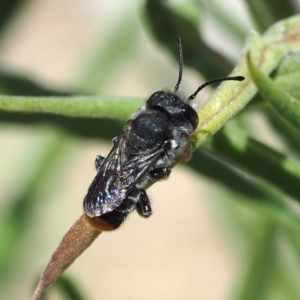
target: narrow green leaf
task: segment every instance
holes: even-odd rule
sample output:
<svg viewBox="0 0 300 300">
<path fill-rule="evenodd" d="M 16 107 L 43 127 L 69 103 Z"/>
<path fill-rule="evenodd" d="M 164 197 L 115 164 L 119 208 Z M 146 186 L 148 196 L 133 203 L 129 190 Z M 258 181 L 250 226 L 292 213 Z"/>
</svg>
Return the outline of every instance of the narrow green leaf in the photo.
<svg viewBox="0 0 300 300">
<path fill-rule="evenodd" d="M 274 130 L 274 132 L 281 140 L 285 145 L 287 149 L 287 151 L 291 153 L 296 157 L 300 158 L 300 152 L 299 154 L 300 144 L 300 133 L 296 128 L 292 127 L 273 110 L 269 109 L 264 109 L 263 111 L 266 118 Z"/>
<path fill-rule="evenodd" d="M 257 233 L 256 238 L 251 240 L 248 244 L 243 260 L 242 273 L 239 277 L 238 285 L 234 294 L 230 299 L 237 300 L 254 300 L 252 299 L 261 300 L 265 299 L 265 295 L 268 287 L 270 277 L 272 273 L 274 265 L 274 243 L 276 228 L 274 224 L 268 220 L 262 220 L 259 227 L 260 229 Z"/>
<path fill-rule="evenodd" d="M 16 12 L 18 12 L 24 3 L 22 0 L 4 0 L 0 1 L 0 35 L 5 29 L 6 24 L 10 21 Z"/>
<path fill-rule="evenodd" d="M 72 135 L 79 137 L 83 139 L 102 139 L 106 140 L 111 141 L 112 137 L 119 135 L 124 125 L 124 121 L 119 121 L 111 119 L 87 118 L 74 118 L 66 117 L 61 115 L 41 114 L 31 114 L 4 112 L 0 110 L 0 123 L 7 124 L 19 124 L 25 126 L 35 126 L 48 125 L 50 124 L 61 129 L 65 132 Z"/>
<path fill-rule="evenodd" d="M 203 146 L 194 151 L 193 156 L 191 160 L 188 164 L 189 167 L 201 174 L 215 181 L 219 184 L 226 186 L 229 190 L 233 191 L 241 197 L 241 195 L 246 198 L 251 199 L 255 202 L 262 203 L 267 202 L 268 204 L 272 203 L 282 209 L 284 208 L 283 202 L 279 201 L 277 197 L 268 197 L 268 193 L 257 184 L 254 179 L 247 176 L 233 167 L 233 164 L 229 164 L 226 160 L 219 155 Z"/>
<path fill-rule="evenodd" d="M 169 9 L 179 16 L 183 17 L 182 18 L 187 20 L 196 27 L 199 25 L 199 19 L 201 19 L 203 11 L 203 5 L 194 1 L 179 2 L 177 3 L 169 1 L 165 1 L 164 4 Z"/>
<path fill-rule="evenodd" d="M 299 284 L 300 280 L 300 261 L 296 251 L 295 252 L 294 244 L 285 233 L 285 229 L 280 228 L 277 244 L 279 249 L 278 254 L 278 259 L 276 259 L 276 269 L 272 277 L 272 281 L 270 283 L 270 294 L 268 299 L 273 299 L 277 297 L 280 299 L 287 299 L 296 300 L 300 298 L 300 288 Z"/>
<path fill-rule="evenodd" d="M 249 55 L 248 60 L 248 66 L 252 77 L 259 90 L 260 93 L 266 101 L 268 101 L 277 112 L 281 116 L 288 122 L 292 125 L 299 129 L 300 129 L 300 101 L 292 96 L 276 85 L 266 76 L 255 65 Z"/>
<path fill-rule="evenodd" d="M 92 118 L 101 117 L 120 119 L 126 120 L 137 108 L 141 107 L 144 101 L 140 98 L 134 98 L 99 96 L 85 96 L 63 97 L 32 97 L 10 96 L 1 95 L 0 98 L 0 110 L 4 111 L 15 112 L 38 113 L 48 113 L 74 117 L 88 117 Z"/>
<path fill-rule="evenodd" d="M 20 96 L 65 96 L 77 93 L 76 91 L 70 92 L 72 91 L 56 90 L 47 88 L 42 86 L 30 79 L 21 76 L 16 74 L 10 74 L 0 70 L 0 94 Z"/>
<path fill-rule="evenodd" d="M 240 209 L 245 210 L 245 215 L 249 216 L 251 210 L 259 216 L 263 212 L 265 218 L 266 218 L 295 234 L 300 231 L 300 221 L 298 215 L 288 204 L 283 194 L 279 190 L 268 182 L 262 181 L 256 178 L 242 172 L 236 168 L 238 165 L 233 163 L 229 164 L 227 159 L 209 150 L 205 147 L 201 147 L 193 153 L 192 161 L 187 165 L 199 173 L 216 182 L 219 187 L 225 186 L 230 196 L 221 191 L 219 196 L 222 200 L 219 202 L 225 201 L 225 207 L 229 205 L 232 212 L 231 220 L 235 219 L 235 226 L 244 230 L 243 235 L 249 236 L 257 232 L 251 232 L 255 226 L 250 217 L 250 225 L 248 219 L 242 216 Z M 230 198 L 229 203 L 224 199 Z"/>
<path fill-rule="evenodd" d="M 257 141 L 249 136 L 245 133 L 229 125 L 228 125 L 215 135 L 210 145 L 214 151 L 218 152 L 220 156 L 232 163 L 234 165 L 249 173 L 270 183 L 283 192 L 300 201 L 299 189 L 300 181 L 300 161 L 298 161 Z"/>
<path fill-rule="evenodd" d="M 279 0 L 245 0 L 251 14 L 251 16 L 258 30 L 262 32 L 264 31 L 276 22 L 280 20 L 291 16 L 297 13 L 293 8 L 292 1 L 287 0 L 283 2 Z"/>
<path fill-rule="evenodd" d="M 66 300 L 82 300 L 87 299 L 78 287 L 78 282 L 77 282 L 73 279 L 70 277 L 65 275 L 61 275 L 56 282 L 54 287 L 58 288 L 65 297 L 63 298 Z M 49 295 L 51 292 L 51 290 L 49 290 Z"/>
<path fill-rule="evenodd" d="M 260 218 L 256 218 L 255 222 L 251 224 L 254 229 L 253 234 L 246 237 L 246 252 L 243 248 L 243 262 L 236 286 L 234 296 L 229 299 L 274 299 L 275 295 L 284 299 L 298 299 L 300 290 L 298 282 L 300 277 L 299 266 L 299 257 L 296 256 L 293 242 L 298 240 L 300 225 L 298 216 L 291 214 L 289 215 L 274 207 L 265 206 L 254 204 L 249 201 L 247 204 L 249 213 L 253 210 L 257 212 Z M 294 232 L 291 245 L 289 240 L 283 238 L 282 232 Z M 252 221 L 245 213 L 243 222 Z M 273 227 L 273 240 L 268 234 Z M 237 227 L 241 224 L 235 224 Z"/>
<path fill-rule="evenodd" d="M 299 233 L 300 227 L 300 220 L 293 206 L 290 206 L 283 194 L 277 190 L 272 185 L 258 179 L 245 176 L 233 168 L 227 168 L 228 172 L 224 172 L 226 164 L 224 160 L 213 161 L 211 168 L 208 172 L 211 175 L 210 178 L 217 180 L 218 183 L 225 184 L 229 189 L 216 190 L 217 203 L 218 209 L 227 216 L 228 220 L 231 224 L 232 230 L 238 234 L 242 243 L 240 247 L 254 238 L 255 239 L 262 225 L 261 220 L 268 220 L 277 226 L 295 234 L 295 236 Z M 236 177 L 232 176 L 232 172 L 236 172 Z M 202 174 L 206 175 L 206 166 L 203 173 Z M 202 164 L 207 164 L 203 159 Z M 197 167 L 202 170 L 201 165 Z M 244 184 L 248 184 L 248 186 L 244 187 Z M 209 157 L 209 164 L 211 159 Z M 220 169 L 221 174 L 218 173 Z"/>
<path fill-rule="evenodd" d="M 229 9 L 225 11 L 221 8 L 218 2 L 219 1 L 206 1 L 204 5 L 208 7 L 209 11 L 212 15 L 216 22 L 217 22 L 226 30 L 228 34 L 233 35 L 235 39 L 242 43 L 243 43 L 245 38 L 247 35 L 247 29 L 244 23 L 242 23 L 237 19 L 232 17 L 232 11 Z M 199 2 L 202 0 L 198 0 Z"/>
<path fill-rule="evenodd" d="M 281 88 L 299 100 L 300 98 L 300 87 L 299 83 L 300 73 L 300 51 L 289 53 L 282 59 L 278 67 L 272 75 L 272 78 L 275 85 Z M 300 132 L 289 124 L 272 109 L 270 109 L 270 106 L 263 104 L 259 108 L 264 115 L 273 130 L 273 133 L 278 136 L 285 145 L 290 152 L 299 157 L 300 141 Z"/>
<path fill-rule="evenodd" d="M 78 85 L 82 90 L 95 93 L 99 91 L 112 77 L 114 74 L 115 68 L 119 66 L 122 61 L 130 52 L 135 45 L 135 39 L 137 35 L 139 27 L 135 19 L 132 18 L 132 9 L 127 9 L 127 7 L 118 21 L 118 24 L 115 24 L 113 29 L 110 29 L 110 35 L 108 41 L 103 44 L 103 39 L 101 39 L 101 44 L 96 37 L 91 49 L 83 59 L 82 65 L 80 66 L 79 74 L 76 79 Z M 104 34 L 100 30 L 101 35 Z"/>
<path fill-rule="evenodd" d="M 50 165 L 55 161 L 55 159 L 65 151 L 65 140 L 64 136 L 55 132 L 55 134 L 49 138 L 49 145 L 43 149 L 41 147 L 40 151 L 44 151 L 43 155 L 38 163 L 36 168 L 32 174 L 28 171 L 26 175 L 30 176 L 25 190 L 15 199 L 11 199 L 11 206 L 3 212 L 1 212 L 2 216 L 0 216 L 1 223 L 0 240 L 4 242 L 0 244 L 0 276 L 3 280 L 0 281 L 0 298 L 4 298 L 2 296 L 6 291 L 7 282 L 11 279 L 13 272 L 16 272 L 15 268 L 22 258 L 18 250 L 20 247 L 22 239 L 27 231 L 26 230 L 30 222 L 33 213 L 36 208 L 36 203 L 37 197 L 35 197 L 37 192 L 44 183 L 48 173 Z"/>
<path fill-rule="evenodd" d="M 226 222 L 230 223 L 231 230 L 236 234 L 242 244 L 247 243 L 251 239 L 256 237 L 257 233 L 260 229 L 261 222 L 256 222 L 257 218 L 267 219 L 295 235 L 298 235 L 300 228 L 300 221 L 298 216 L 293 207 L 290 207 L 284 196 L 277 188 L 270 184 L 237 170 L 233 163 L 228 164 L 226 159 L 215 155 L 204 147 L 202 147 L 194 151 L 191 163 L 187 164 L 197 172 L 215 181 L 218 187 L 215 198 L 219 199 L 217 203 L 217 207 L 222 214 L 227 216 Z M 221 188 L 223 186 L 227 187 L 227 190 Z M 238 250 L 242 245 L 238 244 Z"/>
<path fill-rule="evenodd" d="M 299 234 L 300 226 L 295 222 L 296 221 L 292 218 L 288 220 L 284 220 L 286 221 L 284 225 L 287 225 L 282 227 L 287 238 L 292 248 L 295 253 L 298 260 L 298 263 L 300 263 L 300 243 Z M 298 218 L 298 224 L 299 222 L 299 216 Z"/>
<path fill-rule="evenodd" d="M 280 63 L 278 67 L 275 72 L 273 80 L 275 85 L 280 87 L 294 97 L 300 100 L 300 87 L 299 83 L 300 73 L 300 52 L 293 52 L 286 55 Z"/>
<path fill-rule="evenodd" d="M 227 299 L 243 299 L 253 293 L 253 299 L 274 299 L 268 295 L 274 295 L 274 290 L 278 294 L 287 294 L 287 288 L 293 286 L 287 277 L 282 277 L 282 285 L 275 287 L 273 286 L 274 276 L 280 276 L 283 272 L 278 266 L 278 261 L 283 259 L 282 255 L 286 255 L 286 251 L 283 253 L 277 251 L 278 244 L 282 245 L 286 248 L 286 241 L 279 240 L 281 232 L 287 230 L 295 233 L 294 239 L 299 236 L 300 222 L 297 212 L 294 211 L 294 207 L 290 207 L 289 205 L 281 206 L 274 205 L 274 203 L 286 203 L 282 194 L 277 192 L 273 187 L 269 187 L 268 184 L 255 179 L 257 189 L 261 189 L 261 196 L 252 196 L 235 192 L 238 190 L 221 190 L 216 192 L 220 198 L 217 202 L 217 209 L 221 212 L 221 216 L 226 216 L 225 223 L 226 221 L 231 228 L 230 236 L 234 232 L 234 238 L 233 242 L 242 256 L 240 271 L 238 275 L 238 281 L 235 285 L 235 294 Z M 270 246 L 269 263 L 263 259 L 262 264 L 252 265 L 255 261 L 253 258 L 261 257 L 261 246 L 259 238 L 264 231 L 266 224 L 276 227 L 276 235 L 272 246 Z M 262 237 L 262 245 L 266 242 Z M 274 258 L 274 251 L 276 247 L 276 253 Z M 219 171 L 215 169 L 215 174 Z M 262 197 L 266 197 L 262 201 Z M 264 267 L 268 268 L 265 271 Z M 299 273 L 299 267 L 297 272 Z"/>
</svg>

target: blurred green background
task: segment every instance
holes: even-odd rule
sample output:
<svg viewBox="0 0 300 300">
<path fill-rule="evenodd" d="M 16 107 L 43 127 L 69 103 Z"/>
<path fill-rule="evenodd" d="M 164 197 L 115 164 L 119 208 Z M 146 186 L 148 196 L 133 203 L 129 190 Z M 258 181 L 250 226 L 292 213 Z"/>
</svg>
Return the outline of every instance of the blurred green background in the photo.
<svg viewBox="0 0 300 300">
<path fill-rule="evenodd" d="M 148 220 L 143 220 L 134 213 L 119 231 L 102 234 L 86 252 L 67 270 L 64 276 L 45 295 L 45 299 L 237 299 L 300 299 L 300 252 L 299 189 L 300 183 L 299 132 L 280 119 L 258 94 L 252 103 L 202 147 L 196 150 L 192 159 L 187 166 L 177 165 L 168 181 L 156 184 L 149 191 L 154 207 L 154 215 Z M 181 91 L 190 95 L 204 80 L 228 75 L 240 57 L 250 28 L 262 33 L 275 22 L 299 13 L 299 1 L 244 0 L 144 1 L 73 1 L 44 0 L 20 1 L 0 1 L 0 93 L 6 95 L 31 96 L 80 95 L 111 95 L 146 98 L 154 91 L 174 87 L 178 73 L 176 36 L 181 35 L 185 66 Z M 0 108 L 0 209 L 0 299 L 30 299 L 40 274 L 63 236 L 82 213 L 82 201 L 88 186 L 94 175 L 94 160 L 97 154 L 105 155 L 110 149 L 110 139 L 119 134 L 125 122 L 120 120 L 67 117 L 44 114 L 8 112 Z M 293 53 L 272 75 L 279 86 L 284 79 L 283 87 L 299 100 L 300 93 L 290 75 L 298 81 L 300 70 L 299 53 Z M 199 109 L 210 95 L 213 87 L 208 87 L 197 96 Z M 245 139 L 251 140 L 249 149 L 234 149 L 233 141 L 242 144 Z"/>
</svg>

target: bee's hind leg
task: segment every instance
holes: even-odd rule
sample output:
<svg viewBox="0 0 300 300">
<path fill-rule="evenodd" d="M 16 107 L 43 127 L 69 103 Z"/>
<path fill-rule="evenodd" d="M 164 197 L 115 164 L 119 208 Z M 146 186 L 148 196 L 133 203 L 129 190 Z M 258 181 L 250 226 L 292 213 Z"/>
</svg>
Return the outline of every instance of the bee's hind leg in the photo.
<svg viewBox="0 0 300 300">
<path fill-rule="evenodd" d="M 136 209 L 139 215 L 145 218 L 146 218 L 150 217 L 153 212 L 152 213 L 152 209 L 150 201 L 146 192 L 144 189 L 136 189 L 138 188 L 134 189 L 128 197 L 131 201 L 135 202 L 136 206 Z"/>
<path fill-rule="evenodd" d="M 171 169 L 166 167 L 161 167 L 163 168 L 157 168 L 150 171 L 149 173 L 152 179 L 159 180 L 167 179 L 169 176 L 171 172 Z"/>
</svg>

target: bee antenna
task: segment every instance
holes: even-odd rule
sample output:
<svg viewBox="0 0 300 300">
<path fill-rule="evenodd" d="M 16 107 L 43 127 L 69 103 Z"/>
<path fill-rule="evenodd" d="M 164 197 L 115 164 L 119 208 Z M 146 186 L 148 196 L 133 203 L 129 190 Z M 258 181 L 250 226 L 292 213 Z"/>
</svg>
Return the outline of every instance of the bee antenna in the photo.
<svg viewBox="0 0 300 300">
<path fill-rule="evenodd" d="M 178 91 L 179 87 L 180 84 L 182 79 L 183 65 L 183 52 L 182 47 L 181 40 L 179 36 L 178 35 L 176 40 L 177 42 L 178 55 L 179 63 L 179 73 L 177 82 L 175 86 L 174 91 Z"/>
<path fill-rule="evenodd" d="M 242 76 L 237 76 L 233 77 L 226 77 L 216 78 L 212 80 L 206 82 L 199 87 L 198 88 L 195 92 L 188 97 L 188 100 L 193 100 L 202 89 L 208 85 L 212 84 L 213 83 L 229 80 L 239 81 L 243 81 L 245 78 Z"/>
</svg>

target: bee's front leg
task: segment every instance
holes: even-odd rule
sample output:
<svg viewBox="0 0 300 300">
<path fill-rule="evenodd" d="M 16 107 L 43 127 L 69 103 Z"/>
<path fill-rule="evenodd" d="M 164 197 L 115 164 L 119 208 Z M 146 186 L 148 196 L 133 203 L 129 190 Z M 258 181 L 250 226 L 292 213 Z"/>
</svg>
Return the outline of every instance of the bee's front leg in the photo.
<svg viewBox="0 0 300 300">
<path fill-rule="evenodd" d="M 97 172 L 101 167 L 103 164 L 105 160 L 105 157 L 100 155 L 97 155 L 95 161 L 95 167 Z"/>
<path fill-rule="evenodd" d="M 97 154 L 95 161 L 95 167 L 97 172 L 100 169 L 104 162 L 106 158 L 104 156 L 98 155 Z M 116 144 L 118 141 L 118 137 L 116 137 L 112 139 L 112 142 L 115 147 L 116 145 Z"/>
</svg>

